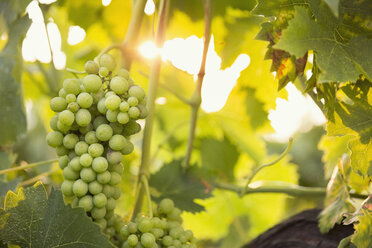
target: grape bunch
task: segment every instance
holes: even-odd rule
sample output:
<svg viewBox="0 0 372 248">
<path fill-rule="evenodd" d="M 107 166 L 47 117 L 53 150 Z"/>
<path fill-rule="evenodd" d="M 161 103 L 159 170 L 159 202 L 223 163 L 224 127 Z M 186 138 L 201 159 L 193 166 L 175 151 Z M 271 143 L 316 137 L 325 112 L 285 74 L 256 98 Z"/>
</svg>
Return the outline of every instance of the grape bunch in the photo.
<svg viewBox="0 0 372 248">
<path fill-rule="evenodd" d="M 134 148 L 128 137 L 139 132 L 141 128 L 136 120 L 145 118 L 147 114 L 145 92 L 140 86 L 135 85 L 127 70 L 121 68 L 114 74 L 116 63 L 114 58 L 108 54 L 103 54 L 98 61 L 88 61 L 84 67 L 88 75 L 81 79 L 66 79 L 57 96 L 50 100 L 50 108 L 57 114 L 50 119 L 50 125 L 53 131 L 48 134 L 46 138 L 48 144 L 56 149 L 56 153 L 59 157 L 59 166 L 63 171 L 64 181 L 61 186 L 62 194 L 72 200 L 72 205 L 82 207 L 103 229 L 107 229 L 114 225 L 116 199 L 120 197 L 121 191 L 118 186 L 124 169 L 121 163 L 124 155 L 130 154 Z"/>
<path fill-rule="evenodd" d="M 197 248 L 196 239 L 193 235 L 192 231 L 183 229 L 182 224 L 181 212 L 180 209 L 176 208 L 173 201 L 166 198 L 160 202 L 154 217 L 150 217 L 140 214 L 135 218 L 134 222 L 130 222 L 123 226 L 120 231 L 120 235 L 123 240 L 122 248 L 129 248 L 133 247 L 138 248 L 159 248 L 163 247 L 174 248 Z"/>
</svg>

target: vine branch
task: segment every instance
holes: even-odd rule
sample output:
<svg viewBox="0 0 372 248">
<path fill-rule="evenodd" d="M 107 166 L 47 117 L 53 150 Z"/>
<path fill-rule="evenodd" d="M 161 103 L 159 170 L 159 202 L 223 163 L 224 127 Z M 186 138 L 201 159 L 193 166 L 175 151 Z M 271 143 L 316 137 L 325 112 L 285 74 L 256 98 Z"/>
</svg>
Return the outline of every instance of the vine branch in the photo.
<svg viewBox="0 0 372 248">
<path fill-rule="evenodd" d="M 204 19 L 205 23 L 204 32 L 204 40 L 202 60 L 197 80 L 195 89 L 190 101 L 191 103 L 191 111 L 190 126 L 189 135 L 186 153 L 184 161 L 184 168 L 187 169 L 190 165 L 191 155 L 192 153 L 194 140 L 199 108 L 201 104 L 201 90 L 205 73 L 205 69 L 207 56 L 211 35 L 212 6 L 212 0 L 203 0 L 204 12 Z"/>
<path fill-rule="evenodd" d="M 151 196 L 149 188 L 148 181 L 146 176 L 142 175 L 141 180 L 141 184 L 142 182 L 145 191 L 148 205 L 148 212 L 150 217 L 153 217 L 152 207 L 151 200 Z"/>
<path fill-rule="evenodd" d="M 58 161 L 58 159 L 53 159 L 51 160 L 41 161 L 39 162 L 28 164 L 11 168 L 2 170 L 0 170 L 0 175 L 12 172 L 26 169 L 36 167 L 42 165 L 53 163 Z"/>
</svg>

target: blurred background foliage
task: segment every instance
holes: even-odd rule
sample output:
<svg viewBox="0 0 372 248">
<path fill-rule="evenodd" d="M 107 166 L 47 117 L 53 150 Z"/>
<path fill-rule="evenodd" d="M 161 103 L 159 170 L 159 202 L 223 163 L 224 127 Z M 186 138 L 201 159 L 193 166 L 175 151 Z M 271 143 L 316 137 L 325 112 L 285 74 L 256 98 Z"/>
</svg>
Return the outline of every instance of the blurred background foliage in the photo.
<svg viewBox="0 0 372 248">
<path fill-rule="evenodd" d="M 270 71 L 271 61 L 265 59 L 268 42 L 254 39 L 266 18 L 249 13 L 257 3 L 253 0 L 216 1 L 213 10 L 211 51 L 208 55 L 205 81 L 202 92 L 203 102 L 196 133 L 192 164 L 205 169 L 216 180 L 243 186 L 254 165 L 274 160 L 285 148 L 289 137 L 294 134 L 294 144 L 289 156 L 270 168 L 260 171 L 255 180 L 275 180 L 307 186 L 325 186 L 322 156 L 339 158 L 329 153 L 323 153 L 325 143 L 334 144 L 336 151 L 342 154 L 347 140 L 338 140 L 337 144 L 321 136 L 325 135 L 323 116 L 311 100 L 301 95 L 292 84 L 278 92 L 278 82 Z M 55 152 L 46 145 L 45 136 L 49 129 L 49 120 L 53 114 L 47 102 L 56 95 L 64 79 L 74 76 L 64 69 L 71 68 L 82 71 L 87 60 L 91 60 L 106 46 L 123 41 L 131 17 L 133 0 L 85 0 L 75 1 L 61 0 L 55 1 L 0 0 L 0 40 L 1 56 L 5 56 L 8 42 L 12 35 L 12 24 L 25 17 L 25 9 L 31 19 L 28 24 L 32 26 L 17 34 L 27 38 L 14 51 L 22 52 L 24 60 L 23 70 L 14 71 L 23 79 L 12 83 L 23 93 L 11 96 L 20 103 L 12 112 L 0 115 L 2 125 L 14 115 L 26 116 L 27 124 L 18 123 L 20 132 L 0 142 L 0 170 L 15 164 L 30 163 L 55 158 Z M 307 208 L 322 206 L 322 199 L 293 198 L 283 194 L 251 194 L 240 198 L 238 194 L 218 189 L 212 190 L 206 184 L 205 191 L 211 195 L 205 199 L 192 199 L 206 210 L 199 212 L 184 212 L 185 227 L 193 230 L 197 238 L 203 240 L 205 247 L 231 247 L 231 240 L 238 247 L 287 217 Z M 204 27 L 202 2 L 198 0 L 172 0 L 171 4 L 165 46 L 161 71 L 160 82 L 187 98 L 191 96 L 195 83 L 195 76 L 200 65 Z M 190 108 L 162 86 L 158 93 L 152 148 L 153 154 L 152 172 L 158 171 L 163 165 L 183 157 L 186 149 Z M 151 9 L 153 1 L 149 0 L 140 33 L 135 61 L 131 69 L 131 77 L 146 90 L 151 61 L 155 14 Z M 134 137 L 135 152 L 124 159 L 125 171 L 121 185 L 123 193 L 118 203 L 118 213 L 126 217 L 133 205 L 135 181 L 139 170 L 142 132 Z M 7 183 L 16 178 L 24 182 L 44 172 L 41 179 L 46 185 L 58 187 L 62 181 L 62 174 L 57 165 L 53 164 L 7 175 Z M 12 92 L 4 78 L 1 82 L 1 96 Z M 335 163 L 327 164 L 326 175 L 330 176 Z M 4 136 L 12 127 L 1 128 L 0 136 Z M 308 59 L 306 68 L 311 68 L 312 59 Z M 0 197 L 4 197 L 3 186 Z M 6 187 L 14 188 L 14 183 Z"/>
</svg>

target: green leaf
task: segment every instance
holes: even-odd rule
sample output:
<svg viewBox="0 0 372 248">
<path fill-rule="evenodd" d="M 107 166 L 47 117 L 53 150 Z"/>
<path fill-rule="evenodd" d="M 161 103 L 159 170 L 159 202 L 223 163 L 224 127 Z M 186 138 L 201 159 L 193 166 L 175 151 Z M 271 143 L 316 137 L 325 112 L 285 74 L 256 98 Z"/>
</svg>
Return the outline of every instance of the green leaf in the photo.
<svg viewBox="0 0 372 248">
<path fill-rule="evenodd" d="M 187 173 L 184 173 L 181 160 L 176 160 L 164 165 L 158 172 L 151 176 L 149 182 L 150 186 L 156 189 L 156 192 L 152 195 L 154 195 L 156 201 L 160 201 L 163 198 L 170 198 L 174 201 L 176 206 L 181 209 L 186 211 L 193 212 L 198 212 L 204 210 L 204 207 L 194 202 L 195 199 L 203 199 L 208 198 L 210 194 L 203 183 L 199 177 L 195 175 L 197 170 L 196 165 L 190 168 Z"/>
<path fill-rule="evenodd" d="M 248 230 L 250 226 L 249 220 L 247 216 L 240 216 L 232 221 L 231 226 L 230 224 L 229 230 L 227 235 L 222 241 L 221 248 L 239 248 L 243 246 L 248 240 L 249 236 L 247 234 Z"/>
<path fill-rule="evenodd" d="M 23 103 L 23 96 L 21 84 L 22 68 L 22 57 L 20 48 L 20 44 L 30 24 L 29 16 L 25 16 L 19 19 L 18 19 L 11 25 L 8 42 L 3 50 L 0 54 L 0 107 L 1 105 L 0 112 L 0 129 L 2 130 L 2 134 L 0 137 L 0 145 L 7 145 L 14 142 L 16 139 L 26 131 L 26 118 Z"/>
<path fill-rule="evenodd" d="M 14 165 L 17 156 L 15 154 L 6 152 L 7 151 L 1 151 L 0 149 L 0 170 L 2 170 L 10 168 L 13 163 Z M 6 176 L 4 175 L 0 175 L 0 180 L 4 178 Z"/>
<path fill-rule="evenodd" d="M 201 151 L 202 167 L 208 171 L 208 176 L 219 177 L 217 178 L 226 181 L 234 181 L 234 168 L 239 157 L 239 153 L 235 145 L 232 144 L 225 136 L 223 140 L 216 139 L 208 137 L 201 140 Z"/>
<path fill-rule="evenodd" d="M 358 138 L 351 140 L 348 144 L 348 148 L 350 149 L 351 153 L 351 165 L 353 169 L 361 175 L 367 175 L 370 164 L 372 164 L 372 138 L 368 144 L 364 144 L 360 142 L 359 138 Z M 372 176 L 372 174 L 369 175 Z"/>
<path fill-rule="evenodd" d="M 87 29 L 98 20 L 102 19 L 102 13 L 103 7 L 101 2 L 99 1 L 81 0 L 79 1 L 65 1 L 64 7 L 65 6 L 68 10 L 68 14 L 69 20 L 73 22 L 75 24 L 85 29 Z"/>
<path fill-rule="evenodd" d="M 372 78 L 372 63 L 369 58 L 372 56 L 372 41 L 363 36 L 354 37 L 347 43 L 342 43 L 336 39 L 333 30 L 319 22 L 314 21 L 311 17 L 311 13 L 305 8 L 299 7 L 295 7 L 296 13 L 293 19 L 289 21 L 288 28 L 284 30 L 279 41 L 273 48 L 284 50 L 298 57 L 302 56 L 309 50 L 313 50 L 317 53 L 316 62 L 320 69 L 319 78 L 320 82 L 339 82 L 354 81 L 359 78 L 360 73 L 364 75 L 368 78 Z"/>
<path fill-rule="evenodd" d="M 355 230 L 356 230 L 355 233 L 352 238 L 352 243 L 356 245 L 358 247 L 372 247 L 372 241 L 371 237 L 372 229 L 372 213 L 366 210 L 362 212 L 364 213 L 364 215 L 359 217 L 358 216 L 359 223 L 354 226 Z"/>
<path fill-rule="evenodd" d="M 7 181 L 0 180 L 0 198 L 4 197 L 9 190 L 15 191 L 13 190 L 15 190 L 17 186 L 20 181 L 20 178 L 17 178 L 13 180 L 7 182 Z"/>
<path fill-rule="evenodd" d="M 47 198 L 47 192 L 41 184 L 36 187 L 30 187 L 24 190 L 25 200 L 18 202 L 18 205 L 6 211 L 9 215 L 6 223 L 0 234 L 0 238 L 9 244 L 14 244 L 23 247 L 94 247 L 114 247 L 101 232 L 99 226 L 93 223 L 91 219 L 87 216 L 82 208 L 73 208 L 69 205 L 65 205 L 60 191 L 52 189 L 49 198 Z"/>
<path fill-rule="evenodd" d="M 308 4 L 308 0 L 278 0 L 274 1 L 270 0 L 258 0 L 258 2 L 257 6 L 253 9 L 252 14 L 259 15 L 270 16 L 274 16 L 287 15 L 292 11 L 294 11 L 294 7 L 297 6 L 304 6 Z"/>
</svg>

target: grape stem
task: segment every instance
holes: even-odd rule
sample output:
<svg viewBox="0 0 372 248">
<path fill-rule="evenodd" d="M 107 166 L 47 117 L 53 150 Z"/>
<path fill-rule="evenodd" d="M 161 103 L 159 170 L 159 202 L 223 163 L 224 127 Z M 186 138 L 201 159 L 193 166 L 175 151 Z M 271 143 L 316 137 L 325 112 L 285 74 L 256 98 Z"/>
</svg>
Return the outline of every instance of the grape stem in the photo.
<svg viewBox="0 0 372 248">
<path fill-rule="evenodd" d="M 265 164 L 263 164 L 254 169 L 253 171 L 247 180 L 246 186 L 245 187 L 241 193 L 243 195 L 244 195 L 246 190 L 248 190 L 249 186 L 253 179 L 257 174 L 260 171 L 265 168 L 273 165 L 277 163 L 286 156 L 289 152 L 293 144 L 293 137 L 289 138 L 289 142 L 287 147 L 282 153 L 282 154 L 273 161 Z"/>
<path fill-rule="evenodd" d="M 151 196 L 149 188 L 148 181 L 146 176 L 142 175 L 141 178 L 141 182 L 144 188 L 146 195 L 148 205 L 148 209 L 149 217 L 153 217 L 152 206 L 151 200 Z"/>
<path fill-rule="evenodd" d="M 78 78 L 77 74 L 84 74 L 87 72 L 83 71 L 79 71 L 74 69 L 68 68 L 64 69 L 68 72 L 72 73 L 76 78 Z"/>
<path fill-rule="evenodd" d="M 94 60 L 98 60 L 99 62 L 100 57 L 105 54 L 114 49 L 117 49 L 121 51 L 122 54 L 124 48 L 123 45 L 124 44 L 112 44 L 110 45 L 105 48 L 96 56 Z"/>
<path fill-rule="evenodd" d="M 39 162 L 28 164 L 11 168 L 2 170 L 0 170 L 0 175 L 12 172 L 26 169 L 36 167 L 42 165 L 53 163 L 58 161 L 58 159 L 53 159 L 51 160 L 41 161 Z"/>
<path fill-rule="evenodd" d="M 147 108 L 149 113 L 146 119 L 146 124 L 144 129 L 140 170 L 139 176 L 148 176 L 150 171 L 151 155 L 151 140 L 153 128 L 155 113 L 155 102 L 158 88 L 159 84 L 159 77 L 160 73 L 161 61 L 160 54 L 152 62 L 150 74 L 149 78 L 148 91 L 148 99 Z M 155 39 L 155 43 L 159 48 L 163 45 L 165 33 L 165 29 L 168 9 L 169 7 L 169 0 L 160 0 L 158 21 L 157 26 L 157 30 Z M 143 188 L 139 187 L 140 181 L 137 184 L 138 198 L 137 196 L 132 218 L 134 218 L 141 211 L 142 205 L 143 197 L 145 193 Z"/>
<path fill-rule="evenodd" d="M 203 0 L 205 25 L 204 38 L 203 52 L 201 66 L 198 75 L 196 86 L 193 94 L 190 100 L 191 104 L 191 111 L 190 126 L 189 135 L 186 153 L 184 161 L 184 165 L 185 171 L 190 166 L 191 154 L 192 154 L 194 138 L 195 138 L 195 133 L 197 121 L 199 108 L 201 104 L 201 90 L 204 77 L 205 73 L 206 60 L 210 41 L 211 35 L 211 30 L 212 8 L 212 0 Z"/>
</svg>

